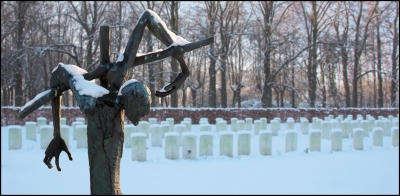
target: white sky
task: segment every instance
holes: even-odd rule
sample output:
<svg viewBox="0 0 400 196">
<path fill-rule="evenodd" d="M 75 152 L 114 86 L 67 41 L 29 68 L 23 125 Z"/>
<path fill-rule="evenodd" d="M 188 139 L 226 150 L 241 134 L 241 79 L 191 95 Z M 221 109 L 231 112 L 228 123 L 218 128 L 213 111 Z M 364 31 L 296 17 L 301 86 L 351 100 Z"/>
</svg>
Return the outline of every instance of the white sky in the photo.
<svg viewBox="0 0 400 196">
<path fill-rule="evenodd" d="M 219 138 L 215 131 L 215 125 L 211 125 L 214 136 L 214 156 L 200 157 L 196 160 L 184 160 L 180 154 L 180 160 L 169 160 L 164 158 L 164 148 L 151 146 L 151 141 L 147 139 L 147 161 L 142 162 L 131 161 L 131 148 L 124 148 L 121 164 L 121 189 L 123 194 L 394 194 L 399 195 L 399 147 L 391 146 L 391 137 L 385 136 L 383 147 L 372 146 L 372 132 L 364 140 L 364 150 L 355 150 L 351 147 L 352 138 L 343 138 L 342 151 L 331 153 L 331 140 L 321 140 L 321 152 L 311 152 L 307 154 L 303 151 L 309 146 L 309 135 L 301 135 L 299 123 L 294 124 L 298 134 L 297 151 L 285 153 L 285 140 L 284 133 L 287 125 L 283 122 L 278 136 L 272 136 L 272 156 L 261 156 L 258 150 L 259 136 L 251 135 L 251 155 L 237 155 L 237 136 L 234 136 L 234 157 L 219 156 Z M 90 194 L 90 185 L 87 149 L 76 149 L 76 140 L 72 140 L 72 127 L 70 131 L 70 150 L 74 161 L 69 161 L 65 151 L 60 156 L 60 166 L 63 172 L 58 172 L 52 159 L 53 168 L 49 170 L 42 161 L 44 157 L 44 150 L 40 149 L 40 133 L 36 142 L 25 139 L 25 129 L 23 125 L 22 136 L 22 150 L 8 150 L 8 127 L 1 127 L 1 194 Z M 192 127 L 192 132 L 198 133 L 199 125 L 195 123 Z M 269 123 L 267 129 L 271 128 Z"/>
</svg>

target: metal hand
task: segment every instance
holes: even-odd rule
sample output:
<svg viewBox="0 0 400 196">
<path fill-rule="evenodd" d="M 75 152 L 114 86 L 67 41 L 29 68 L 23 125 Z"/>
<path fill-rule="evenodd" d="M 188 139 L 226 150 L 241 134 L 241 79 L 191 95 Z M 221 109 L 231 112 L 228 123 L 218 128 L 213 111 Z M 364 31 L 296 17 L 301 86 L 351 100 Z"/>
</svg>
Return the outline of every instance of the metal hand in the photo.
<svg viewBox="0 0 400 196">
<path fill-rule="evenodd" d="M 60 137 L 54 137 L 49 144 L 45 152 L 45 157 L 43 160 L 43 161 L 47 166 L 50 170 L 52 168 L 52 164 L 50 163 L 53 157 L 55 157 L 55 161 L 56 165 L 58 171 L 61 171 L 61 168 L 59 166 L 59 156 L 62 151 L 65 151 L 67 154 L 70 160 L 72 161 L 73 159 L 70 152 L 69 151 L 65 141 Z"/>
</svg>

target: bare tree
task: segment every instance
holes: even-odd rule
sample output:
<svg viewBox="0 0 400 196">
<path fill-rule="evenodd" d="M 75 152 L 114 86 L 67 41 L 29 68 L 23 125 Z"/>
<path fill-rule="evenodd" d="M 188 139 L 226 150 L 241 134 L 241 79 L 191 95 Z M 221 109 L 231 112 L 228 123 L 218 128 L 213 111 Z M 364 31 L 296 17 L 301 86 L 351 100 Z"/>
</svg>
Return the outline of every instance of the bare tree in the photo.
<svg viewBox="0 0 400 196">
<path fill-rule="evenodd" d="M 273 31 L 272 26 L 276 8 L 274 6 L 276 2 L 272 1 L 260 1 L 259 5 L 263 18 L 263 22 L 259 21 L 262 25 L 264 34 L 263 35 L 264 39 L 264 44 L 265 44 L 263 49 L 264 53 L 264 63 L 263 67 L 264 71 L 264 83 L 262 91 L 262 96 L 261 100 L 263 108 L 272 107 L 272 85 L 269 84 L 274 80 L 271 73 L 271 51 L 272 49 L 271 38 Z"/>
<path fill-rule="evenodd" d="M 345 93 L 344 92 L 345 99 L 345 103 L 346 107 L 351 107 L 351 96 L 349 80 L 348 72 L 348 68 L 349 58 L 348 59 L 349 51 L 348 40 L 349 34 L 348 36 L 349 28 L 349 11 L 350 11 L 346 2 L 338 2 L 333 24 L 336 34 L 337 44 L 340 50 L 340 52 L 342 67 L 343 81 Z"/>
<path fill-rule="evenodd" d="M 209 75 L 210 79 L 209 84 L 208 105 L 209 107 L 216 108 L 217 95 L 216 84 L 217 71 L 216 70 L 216 50 L 214 46 L 212 45 L 209 50 L 209 59 L 210 63 L 209 68 Z M 217 15 L 219 11 L 220 7 L 220 2 L 218 1 L 205 1 L 204 3 L 206 7 L 207 19 L 207 29 L 208 27 L 207 35 L 210 36 L 214 36 L 216 33 L 216 27 Z"/>
<path fill-rule="evenodd" d="M 358 107 L 358 78 L 360 67 L 360 59 L 363 52 L 364 51 L 367 39 L 371 33 L 370 30 L 370 25 L 374 16 L 374 12 L 375 8 L 378 4 L 377 2 L 370 11 L 369 15 L 366 20 L 367 21 L 362 20 L 364 9 L 364 2 L 360 1 L 362 2 L 357 2 L 359 8 L 358 12 L 354 11 L 350 12 L 355 24 L 354 50 L 354 57 L 353 55 L 354 61 L 353 67 L 352 96 L 352 107 Z M 354 13 L 358 13 L 357 15 Z M 364 23 L 360 22 L 364 21 Z"/>
<path fill-rule="evenodd" d="M 311 1 L 311 7 L 307 7 L 304 1 L 300 3 L 303 13 L 306 29 L 307 41 L 308 45 L 312 45 L 317 43 L 319 37 L 322 30 L 326 25 L 323 18 L 328 10 L 328 9 L 332 2 L 321 2 Z M 317 50 L 317 45 L 313 45 L 315 46 L 311 47 L 308 53 L 307 68 L 308 86 L 309 86 L 308 90 L 308 94 L 310 101 L 310 106 L 315 108 L 316 104 L 316 100 L 317 94 L 316 96 L 317 84 L 317 69 L 319 64 Z M 310 12 L 307 11 L 310 10 Z"/>
<path fill-rule="evenodd" d="M 98 37 L 98 30 L 100 26 L 104 19 L 105 12 L 110 2 L 96 2 L 98 1 L 90 2 L 85 1 L 78 3 L 69 1 L 70 6 L 72 10 L 67 15 L 77 22 L 81 27 L 84 31 L 86 35 L 84 36 L 82 41 L 87 41 L 84 49 L 85 53 L 84 63 L 82 63 L 82 68 L 89 71 L 93 69 L 99 62 L 98 58 L 94 57 L 99 46 Z"/>
<path fill-rule="evenodd" d="M 14 78 L 15 96 L 15 106 L 22 106 L 23 104 L 23 88 L 22 90 L 23 85 L 22 81 L 23 67 L 23 60 L 22 56 L 24 55 L 23 47 L 24 48 L 25 35 L 26 31 L 24 30 L 26 23 L 26 18 L 25 16 L 27 11 L 32 4 L 34 2 L 20 1 L 16 1 L 12 6 L 14 9 L 15 15 L 15 19 L 17 22 L 16 36 L 15 38 L 17 54 L 16 63 L 14 67 L 14 73 L 13 80 Z"/>
<path fill-rule="evenodd" d="M 256 3 L 256 10 L 262 15 L 257 17 L 259 24 L 262 28 L 260 29 L 263 34 L 259 34 L 263 37 L 263 45 L 260 49 L 264 52 L 262 57 L 263 61 L 263 80 L 261 102 L 264 108 L 272 107 L 272 85 L 275 78 L 277 74 L 282 68 L 276 68 L 277 71 L 273 72 L 271 61 L 271 54 L 276 46 L 276 42 L 273 38 L 273 35 L 282 21 L 285 14 L 292 4 L 292 3 L 286 6 L 286 2 L 264 1 L 260 1 Z M 261 86 L 261 84 L 258 85 Z"/>
<path fill-rule="evenodd" d="M 396 98 L 396 94 L 398 93 L 398 70 L 399 72 L 398 65 L 399 55 L 398 51 L 399 43 L 399 32 L 398 28 L 399 8 L 399 2 L 395 0 L 395 13 L 396 13 L 392 23 L 388 23 L 394 26 L 392 26 L 393 30 L 392 49 L 391 57 L 392 65 L 392 69 L 391 71 L 393 79 L 391 81 L 391 96 L 390 94 L 391 100 L 391 106 L 398 106 L 399 104 L 398 98 Z"/>
<path fill-rule="evenodd" d="M 376 19 L 377 21 L 376 30 L 377 52 L 377 67 L 379 72 L 383 71 L 382 70 L 382 49 L 381 45 L 380 28 L 379 15 L 378 11 L 379 7 L 379 1 L 377 1 L 376 6 L 374 11 L 377 16 Z M 378 74 L 378 107 L 382 108 L 383 106 L 383 84 L 382 74 Z"/>
<path fill-rule="evenodd" d="M 228 56 L 232 55 L 232 51 L 234 48 L 233 44 L 233 40 L 234 36 L 238 36 L 237 49 L 242 50 L 241 39 L 244 32 L 248 23 L 248 22 L 242 20 L 244 12 L 238 8 L 243 7 L 243 2 L 233 1 L 228 1 L 224 3 L 219 3 L 219 19 L 220 41 L 221 39 L 219 50 L 219 67 L 218 69 L 220 73 L 220 85 L 221 99 L 220 103 L 222 108 L 226 108 L 228 104 L 227 103 L 227 83 L 228 79 L 226 74 L 228 73 L 228 65 L 227 67 Z M 240 22 L 245 23 L 241 29 L 237 29 Z M 240 64 L 240 60 L 239 62 L 234 64 Z M 241 57 L 241 50 L 239 54 Z M 241 95 L 239 93 L 236 97 Z"/>
<path fill-rule="evenodd" d="M 167 9 L 165 9 L 167 13 L 168 19 L 169 17 L 170 29 L 171 31 L 178 35 L 179 33 L 179 15 L 178 11 L 179 9 L 180 1 L 169 1 L 167 4 Z M 176 77 L 176 76 L 179 72 L 179 64 L 177 60 L 172 58 L 171 59 L 171 69 L 172 73 L 170 75 L 170 81 L 173 81 Z M 171 103 L 171 107 L 178 107 L 178 95 L 177 91 L 173 93 L 172 93 L 170 97 Z"/>
</svg>

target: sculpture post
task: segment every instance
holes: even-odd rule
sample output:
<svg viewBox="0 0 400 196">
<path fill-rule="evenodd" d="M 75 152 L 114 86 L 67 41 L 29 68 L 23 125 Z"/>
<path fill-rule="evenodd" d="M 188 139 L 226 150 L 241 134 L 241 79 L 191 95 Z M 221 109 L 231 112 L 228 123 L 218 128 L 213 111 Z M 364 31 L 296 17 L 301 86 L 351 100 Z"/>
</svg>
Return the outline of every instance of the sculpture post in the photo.
<svg viewBox="0 0 400 196">
<path fill-rule="evenodd" d="M 122 156 L 124 137 L 124 112 L 118 108 L 106 106 L 103 106 L 99 115 L 94 115 L 88 116 L 87 134 L 88 142 L 88 152 L 90 175 L 90 188 L 91 194 L 122 194 L 120 187 L 120 163 Z M 100 64 L 102 65 L 110 62 L 110 35 L 109 26 L 100 26 Z M 105 88 L 109 85 L 104 77 L 100 77 L 100 85 Z"/>
</svg>

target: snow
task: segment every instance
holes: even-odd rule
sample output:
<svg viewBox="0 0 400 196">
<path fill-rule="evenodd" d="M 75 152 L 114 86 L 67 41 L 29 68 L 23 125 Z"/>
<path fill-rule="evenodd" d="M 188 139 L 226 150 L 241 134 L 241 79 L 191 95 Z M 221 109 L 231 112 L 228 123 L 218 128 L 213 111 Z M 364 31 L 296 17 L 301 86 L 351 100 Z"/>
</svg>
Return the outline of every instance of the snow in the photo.
<svg viewBox="0 0 400 196">
<path fill-rule="evenodd" d="M 322 139 L 321 144 L 321 152 L 304 152 L 309 145 L 309 134 L 302 135 L 300 129 L 300 123 L 295 123 L 295 129 L 298 133 L 297 150 L 292 152 L 285 153 L 285 135 L 286 123 L 281 123 L 281 129 L 278 136 L 272 136 L 272 155 L 266 156 L 259 155 L 259 135 L 251 134 L 251 155 L 237 155 L 237 144 L 238 134 L 234 133 L 233 157 L 219 156 L 219 135 L 215 131 L 215 125 L 211 125 L 214 138 L 214 156 L 198 156 L 197 160 L 182 159 L 180 152 L 180 159 L 176 160 L 165 159 L 165 149 L 161 147 L 151 147 L 151 136 L 147 139 L 146 162 L 131 161 L 131 148 L 124 148 L 121 164 L 120 179 L 122 194 L 236 194 L 351 194 L 370 195 L 399 194 L 399 147 L 391 146 L 391 137 L 383 136 L 383 147 L 372 146 L 372 132 L 364 140 L 364 150 L 354 150 L 352 146 L 353 138 L 343 138 L 343 151 L 331 151 L 331 141 Z M 22 126 L 22 150 L 8 150 L 8 130 L 11 126 L 2 126 L 1 131 L 1 194 L 90 194 L 90 182 L 87 149 L 76 149 L 76 140 L 72 140 L 72 127 L 70 127 L 70 143 L 69 147 L 74 161 L 69 161 L 66 153 L 62 152 L 60 156 L 60 166 L 62 171 L 58 172 L 52 159 L 53 169 L 48 169 L 42 161 L 44 157 L 45 150 L 40 148 L 40 134 L 37 134 L 37 142 L 25 140 L 26 134 L 25 126 Z M 183 134 L 195 134 L 199 137 L 199 124 L 192 124 L 192 132 L 183 132 Z M 266 130 L 270 130 L 269 122 Z M 226 128 L 230 130 L 229 123 Z"/>
<path fill-rule="evenodd" d="M 41 93 L 40 93 L 37 95 L 31 100 L 26 103 L 21 109 L 21 111 L 25 109 L 25 108 L 29 106 L 42 97 L 50 92 L 51 91 L 50 89 L 45 91 Z"/>
<path fill-rule="evenodd" d="M 167 84 L 166 84 L 163 88 L 158 91 L 161 92 L 168 92 L 165 90 L 165 86 L 166 87 L 171 84 L 169 83 Z"/>
<path fill-rule="evenodd" d="M 103 87 L 100 86 L 95 83 L 95 80 L 88 81 L 84 79 L 83 74 L 87 73 L 87 71 L 75 65 L 65 65 L 61 63 L 59 65 L 66 69 L 73 77 L 75 80 L 74 85 L 76 90 L 77 90 L 80 95 L 86 95 L 97 98 L 109 93 L 109 91 Z"/>
<path fill-rule="evenodd" d="M 149 9 L 145 10 L 148 11 L 154 18 L 154 19 L 156 22 L 161 24 L 167 31 L 167 32 L 170 36 L 173 42 L 168 48 L 174 46 L 180 45 L 184 45 L 192 42 L 190 42 L 180 36 L 177 35 L 169 30 L 166 25 L 162 20 L 156 13 Z"/>
<path fill-rule="evenodd" d="M 132 83 L 137 82 L 139 82 L 135 79 L 131 79 L 129 80 L 128 80 L 121 86 L 119 90 L 118 95 L 122 95 L 122 93 L 121 92 L 124 87 Z"/>
<path fill-rule="evenodd" d="M 123 53 L 119 53 L 119 54 L 118 58 L 116 62 L 122 62 L 124 60 L 124 56 Z"/>
<path fill-rule="evenodd" d="M 75 65 L 66 65 L 62 63 L 59 63 L 59 66 L 61 66 L 67 70 L 71 75 L 82 75 L 88 73 L 87 71 Z M 55 70 L 56 69 L 52 70 L 55 71 Z"/>
<path fill-rule="evenodd" d="M 158 49 L 152 52 L 144 53 L 139 53 L 139 51 L 136 55 L 136 57 L 144 56 L 145 55 L 149 55 L 155 53 L 161 52 L 165 50 L 162 49 Z"/>
<path fill-rule="evenodd" d="M 141 132 L 134 132 L 136 133 L 131 133 L 131 137 L 138 137 L 136 136 L 142 137 L 146 137 L 146 134 Z"/>
</svg>

